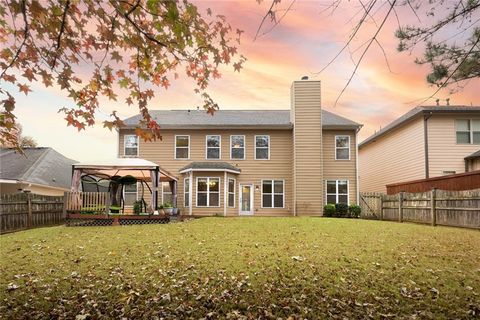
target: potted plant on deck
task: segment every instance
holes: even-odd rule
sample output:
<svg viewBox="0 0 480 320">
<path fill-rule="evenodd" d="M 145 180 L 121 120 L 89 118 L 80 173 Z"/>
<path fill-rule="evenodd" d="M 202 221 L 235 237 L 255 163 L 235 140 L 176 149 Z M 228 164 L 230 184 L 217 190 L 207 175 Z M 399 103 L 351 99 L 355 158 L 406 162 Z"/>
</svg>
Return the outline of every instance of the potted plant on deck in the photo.
<svg viewBox="0 0 480 320">
<path fill-rule="evenodd" d="M 171 215 L 173 211 L 173 205 L 169 202 L 165 202 L 163 205 L 163 209 L 166 215 Z"/>
</svg>

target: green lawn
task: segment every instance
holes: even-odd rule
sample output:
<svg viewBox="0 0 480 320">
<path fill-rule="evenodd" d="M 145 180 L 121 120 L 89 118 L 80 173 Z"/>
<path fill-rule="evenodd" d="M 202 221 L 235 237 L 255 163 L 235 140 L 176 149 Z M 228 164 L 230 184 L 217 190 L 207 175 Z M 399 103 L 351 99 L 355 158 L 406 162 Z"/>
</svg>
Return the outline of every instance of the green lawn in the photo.
<svg viewBox="0 0 480 320">
<path fill-rule="evenodd" d="M 480 314 L 480 232 L 473 230 L 362 220 L 317 218 L 207 218 L 177 224 L 115 227 L 51 227 L 0 236 L 0 318 L 27 318 L 140 318 L 248 318 L 363 318 L 367 317 L 474 318 Z"/>
</svg>

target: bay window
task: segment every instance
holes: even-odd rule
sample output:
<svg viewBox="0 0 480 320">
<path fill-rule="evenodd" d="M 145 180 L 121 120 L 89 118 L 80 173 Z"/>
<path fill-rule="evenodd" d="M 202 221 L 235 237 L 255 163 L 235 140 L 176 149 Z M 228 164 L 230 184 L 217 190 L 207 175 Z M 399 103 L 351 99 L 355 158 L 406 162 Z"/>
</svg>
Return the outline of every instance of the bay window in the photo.
<svg viewBox="0 0 480 320">
<path fill-rule="evenodd" d="M 196 207 L 218 207 L 220 206 L 219 202 L 220 198 L 220 178 L 203 177 L 201 178 L 197 178 L 197 196 Z"/>
</svg>

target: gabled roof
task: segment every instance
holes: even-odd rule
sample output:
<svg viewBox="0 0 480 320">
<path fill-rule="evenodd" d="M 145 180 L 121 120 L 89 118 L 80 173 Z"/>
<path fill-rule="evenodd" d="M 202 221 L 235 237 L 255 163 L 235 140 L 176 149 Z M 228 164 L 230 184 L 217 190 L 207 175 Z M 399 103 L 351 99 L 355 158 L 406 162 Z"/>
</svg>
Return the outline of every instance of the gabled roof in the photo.
<svg viewBox="0 0 480 320">
<path fill-rule="evenodd" d="M 7 180 L 12 180 L 50 186 L 60 188 L 69 188 L 71 183 L 72 165 L 77 161 L 67 158 L 53 149 L 46 147 L 41 147 L 37 148 L 23 148 L 24 156 L 13 149 L 9 148 L 0 148 L 0 179 Z"/>
<path fill-rule="evenodd" d="M 383 128 L 363 141 L 359 144 L 359 148 L 360 148 L 374 141 L 385 134 L 406 123 L 414 119 L 418 116 L 423 115 L 435 114 L 448 113 L 480 113 L 480 106 L 469 106 L 457 105 L 455 106 L 419 106 L 412 109 Z"/>
<path fill-rule="evenodd" d="M 214 161 L 216 162 L 193 162 L 191 163 L 179 170 L 180 173 L 183 173 L 191 171 L 223 171 L 235 173 L 239 173 L 242 171 L 237 167 L 235 166 L 225 162 L 218 162 Z"/>
<path fill-rule="evenodd" d="M 172 129 L 181 128 L 194 129 L 210 127 L 227 129 L 232 128 L 254 128 L 258 127 L 276 129 L 283 129 L 294 128 L 290 119 L 290 110 L 217 110 L 214 115 L 207 114 L 204 110 L 151 110 L 150 114 L 159 124 L 164 129 Z M 356 129 L 362 125 L 322 109 L 322 124 L 324 128 L 330 128 L 335 129 L 339 128 L 352 129 Z M 142 118 L 140 114 L 123 120 L 127 128 L 136 127 Z"/>
<path fill-rule="evenodd" d="M 466 160 L 467 160 L 473 159 L 480 158 L 480 150 L 477 151 L 464 158 Z"/>
</svg>

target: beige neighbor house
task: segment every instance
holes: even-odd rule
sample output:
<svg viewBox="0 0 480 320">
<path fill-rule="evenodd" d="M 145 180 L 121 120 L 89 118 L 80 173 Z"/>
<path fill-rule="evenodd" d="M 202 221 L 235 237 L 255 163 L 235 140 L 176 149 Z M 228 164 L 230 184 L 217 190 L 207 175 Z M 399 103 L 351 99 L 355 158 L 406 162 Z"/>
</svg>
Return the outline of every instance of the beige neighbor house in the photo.
<svg viewBox="0 0 480 320">
<path fill-rule="evenodd" d="M 460 106 L 421 106 L 411 110 L 359 144 L 360 191 L 365 192 L 385 192 L 387 184 L 430 178 L 446 175 L 466 172 L 480 169 L 480 107 Z"/>
<path fill-rule="evenodd" d="M 212 116 L 197 110 L 150 111 L 162 128 L 162 141 L 145 142 L 137 137 L 134 130 L 140 119 L 139 115 L 125 120 L 125 127 L 119 130 L 119 157 L 138 157 L 152 161 L 178 179 L 177 190 L 171 190 L 169 183 L 163 183 L 159 196 L 159 203 L 170 201 L 176 202 L 181 214 L 198 216 L 211 215 L 232 216 L 245 215 L 268 216 L 322 215 L 325 202 L 355 204 L 358 198 L 357 167 L 357 133 L 362 125 L 321 109 L 320 81 L 294 81 L 291 88 L 291 110 L 219 110 Z M 125 192 L 135 194 L 135 184 Z"/>
</svg>

